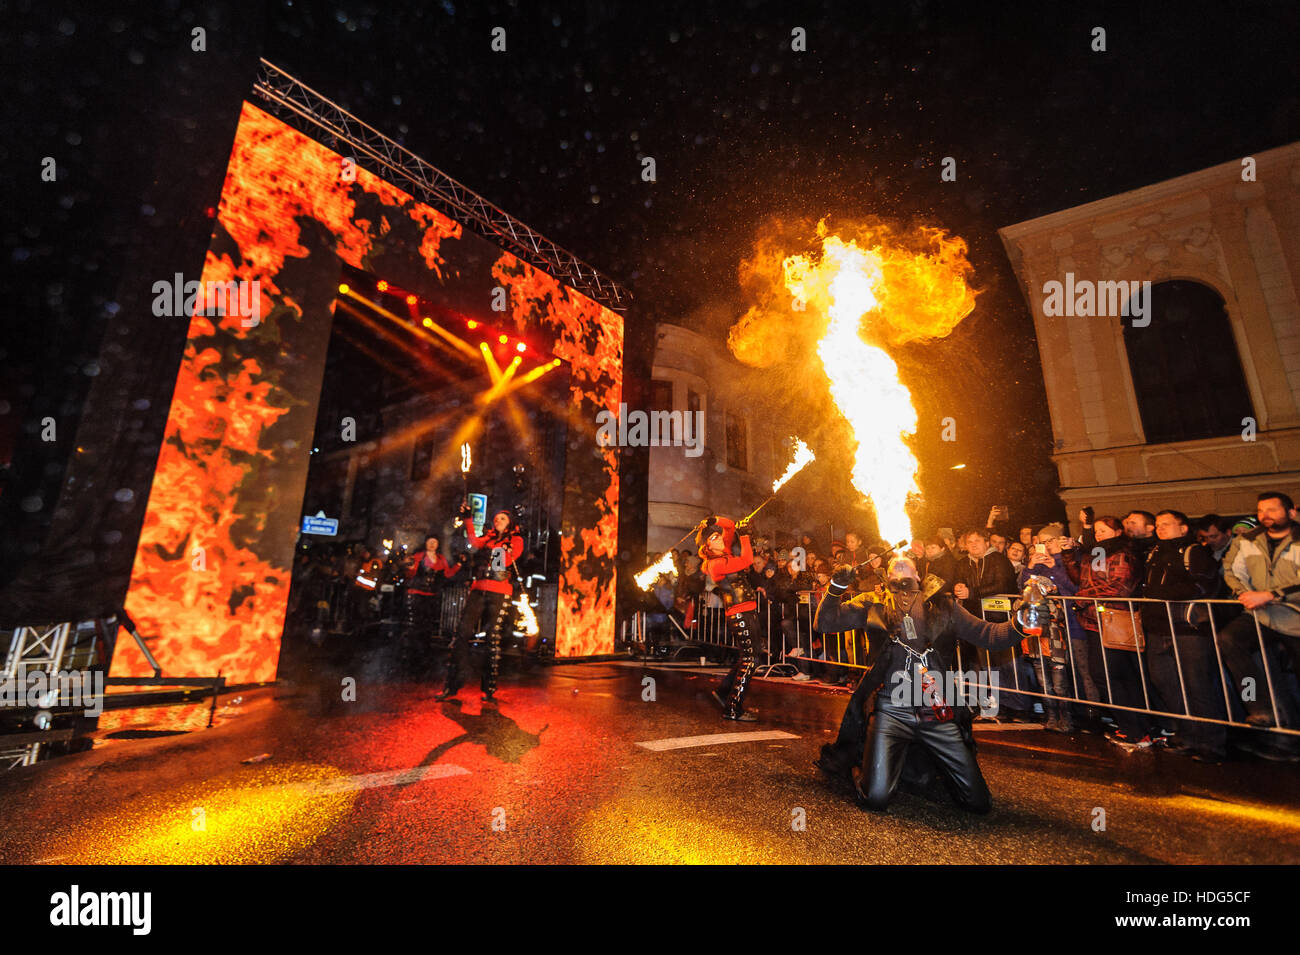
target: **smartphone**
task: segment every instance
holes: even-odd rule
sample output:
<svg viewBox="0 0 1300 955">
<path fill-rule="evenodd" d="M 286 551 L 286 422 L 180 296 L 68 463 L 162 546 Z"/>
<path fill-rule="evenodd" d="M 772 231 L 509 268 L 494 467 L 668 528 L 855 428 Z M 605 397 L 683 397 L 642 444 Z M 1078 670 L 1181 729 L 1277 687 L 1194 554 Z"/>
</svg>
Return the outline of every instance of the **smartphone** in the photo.
<svg viewBox="0 0 1300 955">
<path fill-rule="evenodd" d="M 1034 546 L 1035 553 L 1042 555 L 1046 555 L 1048 552 L 1047 545 L 1040 543 Z"/>
<path fill-rule="evenodd" d="M 1082 508 L 1089 526 L 1095 522 L 1095 514 L 1093 506 L 1087 506 Z"/>
</svg>

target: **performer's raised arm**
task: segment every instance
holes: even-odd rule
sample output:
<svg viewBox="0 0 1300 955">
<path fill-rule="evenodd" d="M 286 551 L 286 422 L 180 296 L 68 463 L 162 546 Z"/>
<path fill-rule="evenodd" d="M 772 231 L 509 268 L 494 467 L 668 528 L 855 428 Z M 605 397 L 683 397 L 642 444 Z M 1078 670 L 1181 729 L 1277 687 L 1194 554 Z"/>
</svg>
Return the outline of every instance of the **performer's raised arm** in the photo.
<svg viewBox="0 0 1300 955">
<path fill-rule="evenodd" d="M 817 609 L 814 624 L 816 630 L 823 633 L 834 633 L 865 628 L 870 599 L 864 594 L 845 601 L 843 597 L 853 580 L 853 570 L 844 565 L 834 572 L 828 585 L 826 594 Z"/>
<path fill-rule="evenodd" d="M 956 634 L 957 638 L 989 650 L 1005 649 L 1015 646 L 1028 635 L 1016 630 L 1014 608 L 1009 622 L 991 623 L 974 616 L 955 600 L 953 605 Z"/>
</svg>

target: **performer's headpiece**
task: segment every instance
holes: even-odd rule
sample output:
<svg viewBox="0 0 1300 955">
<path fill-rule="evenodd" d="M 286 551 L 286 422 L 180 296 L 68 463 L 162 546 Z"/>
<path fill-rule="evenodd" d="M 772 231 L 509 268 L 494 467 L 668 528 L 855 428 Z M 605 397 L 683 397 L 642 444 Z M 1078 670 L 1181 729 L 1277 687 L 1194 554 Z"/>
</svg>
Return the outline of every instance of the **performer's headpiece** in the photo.
<svg viewBox="0 0 1300 955">
<path fill-rule="evenodd" d="M 730 527 L 718 524 L 716 516 L 710 516 L 704 526 L 699 529 L 696 536 L 697 552 L 701 559 L 707 559 L 705 544 L 712 535 L 720 532 L 723 536 L 724 549 L 726 553 L 731 553 L 735 531 Z"/>
</svg>

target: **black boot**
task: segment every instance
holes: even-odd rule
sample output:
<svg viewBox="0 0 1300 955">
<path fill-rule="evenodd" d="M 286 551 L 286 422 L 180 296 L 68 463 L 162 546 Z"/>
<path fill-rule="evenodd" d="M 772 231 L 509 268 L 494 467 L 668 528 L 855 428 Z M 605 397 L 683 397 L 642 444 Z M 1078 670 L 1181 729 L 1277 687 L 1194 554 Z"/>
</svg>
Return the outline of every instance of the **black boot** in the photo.
<svg viewBox="0 0 1300 955">
<path fill-rule="evenodd" d="M 459 669 L 454 659 L 449 664 L 446 679 L 443 690 L 433 697 L 435 701 L 441 702 L 456 696 L 461 686 L 461 682 L 459 678 Z"/>
</svg>

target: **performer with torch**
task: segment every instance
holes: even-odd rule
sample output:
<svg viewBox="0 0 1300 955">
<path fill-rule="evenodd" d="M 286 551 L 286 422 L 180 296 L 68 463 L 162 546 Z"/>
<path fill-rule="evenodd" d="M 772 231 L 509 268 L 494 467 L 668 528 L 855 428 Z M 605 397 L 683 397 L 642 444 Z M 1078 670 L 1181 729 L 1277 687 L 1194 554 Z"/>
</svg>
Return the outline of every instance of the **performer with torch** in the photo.
<svg viewBox="0 0 1300 955">
<path fill-rule="evenodd" d="M 714 581 L 714 593 L 722 597 L 727 631 L 736 640 L 737 660 L 712 697 L 722 706 L 725 720 L 752 722 L 757 718 L 743 709 L 745 692 L 756 665 L 753 642 L 757 629 L 757 599 L 744 571 L 754 563 L 749 534 L 739 536 L 740 555 L 733 554 L 737 525 L 725 517 L 714 515 L 699 525 L 696 535 L 698 553 L 702 561 L 702 572 Z"/>
<path fill-rule="evenodd" d="M 477 552 L 472 559 L 473 581 L 456 631 L 451 642 L 447 676 L 443 690 L 434 697 L 437 702 L 456 696 L 463 682 L 463 673 L 469 668 L 469 645 L 481 627 L 485 627 L 488 641 L 487 658 L 481 676 L 482 701 L 494 702 L 500 656 L 500 646 L 513 588 L 510 577 L 511 567 L 522 554 L 525 543 L 509 512 L 502 510 L 493 515 L 491 526 L 482 537 L 476 535 L 468 501 L 460 509 L 470 544 Z"/>
<path fill-rule="evenodd" d="M 490 703 L 494 701 L 499 666 L 501 642 L 513 591 L 510 575 L 524 548 L 524 540 L 511 514 L 503 510 L 496 512 L 482 538 L 477 535 L 468 498 L 468 475 L 471 463 L 469 443 L 461 446 L 461 467 L 466 494 L 458 514 L 457 525 L 464 523 L 469 544 L 475 553 L 472 559 L 473 579 L 456 631 L 452 637 L 446 680 L 442 691 L 434 697 L 437 702 L 456 696 L 461 686 L 464 672 L 469 669 L 469 645 L 481 627 L 485 627 L 488 642 L 487 656 L 481 677 L 482 701 Z"/>
<path fill-rule="evenodd" d="M 692 536 L 696 535 L 706 521 L 686 533 L 654 563 L 633 577 L 640 590 L 648 591 L 661 574 L 672 574 L 676 568 L 673 559 L 674 550 Z M 802 440 L 793 438 L 796 444 L 795 457 L 782 476 L 773 482 L 773 493 L 736 526 L 746 526 L 760 510 L 776 497 L 777 492 L 808 464 L 815 459 L 814 454 Z"/>
<path fill-rule="evenodd" d="M 736 663 L 713 695 L 723 709 L 725 719 L 752 723 L 757 717 L 744 711 L 744 696 L 756 664 L 753 641 L 758 630 L 756 595 L 743 572 L 754 563 L 749 535 L 739 536 L 740 554 L 734 554 L 737 530 L 743 529 L 761 509 L 771 501 L 785 484 L 816 457 L 803 441 L 795 438 L 796 447 L 794 459 L 781 477 L 773 482 L 773 494 L 737 524 L 722 516 L 709 517 L 681 539 L 679 544 L 695 533 L 697 550 L 702 562 L 702 571 L 715 582 L 714 592 L 724 601 L 724 614 L 728 631 L 736 640 L 738 654 Z M 674 568 L 672 557 L 675 544 L 658 561 L 634 577 L 640 589 L 647 590 L 662 573 L 670 573 Z"/>
</svg>

